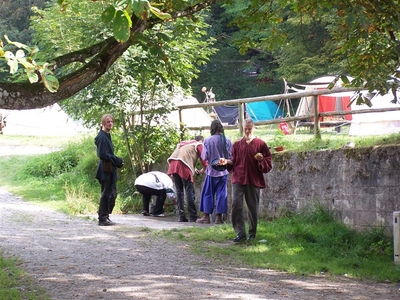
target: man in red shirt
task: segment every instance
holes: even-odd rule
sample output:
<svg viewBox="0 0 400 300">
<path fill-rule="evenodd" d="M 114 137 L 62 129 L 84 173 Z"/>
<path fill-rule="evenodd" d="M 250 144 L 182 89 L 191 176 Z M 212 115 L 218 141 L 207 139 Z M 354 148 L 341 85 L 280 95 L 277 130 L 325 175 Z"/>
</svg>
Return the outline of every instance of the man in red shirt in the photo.
<svg viewBox="0 0 400 300">
<path fill-rule="evenodd" d="M 169 166 L 167 174 L 173 177 L 175 185 L 177 202 L 179 214 L 179 222 L 188 222 L 185 212 L 184 201 L 184 193 L 186 193 L 187 206 L 188 206 L 189 221 L 194 222 L 198 219 L 197 209 L 195 203 L 194 174 L 203 174 L 207 166 L 207 162 L 201 159 L 201 154 L 203 150 L 203 142 L 204 138 L 201 136 L 196 136 L 195 140 L 183 141 L 177 145 L 176 149 L 168 159 Z M 203 167 L 200 171 L 196 169 L 196 163 L 199 158 Z"/>
<path fill-rule="evenodd" d="M 272 156 L 268 146 L 262 139 L 258 138 L 253 135 L 254 127 L 254 122 L 250 119 L 246 119 L 243 126 L 244 132 L 244 137 L 234 143 L 232 147 L 232 152 L 231 159 L 221 162 L 221 164 L 228 164 L 228 170 L 232 172 L 231 182 L 232 186 L 232 224 L 237 235 L 233 240 L 236 244 L 246 239 L 243 204 L 243 198 L 245 199 L 248 210 L 249 232 L 247 240 L 253 240 L 256 236 L 258 217 L 258 213 L 260 194 L 260 190 L 266 187 L 264 175 L 272 170 Z"/>
</svg>

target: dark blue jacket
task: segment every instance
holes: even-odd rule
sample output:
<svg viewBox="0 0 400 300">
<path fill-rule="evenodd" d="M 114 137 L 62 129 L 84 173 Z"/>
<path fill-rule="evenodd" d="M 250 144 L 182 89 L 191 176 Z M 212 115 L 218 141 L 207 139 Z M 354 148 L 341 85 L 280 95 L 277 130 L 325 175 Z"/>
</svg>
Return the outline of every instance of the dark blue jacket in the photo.
<svg viewBox="0 0 400 300">
<path fill-rule="evenodd" d="M 123 167 L 123 160 L 114 154 L 114 147 L 111 138 L 110 134 L 102 130 L 101 129 L 95 139 L 95 144 L 97 147 L 97 155 L 100 160 L 99 160 L 95 177 L 101 182 L 102 180 L 107 181 L 112 180 L 115 184 L 117 180 L 117 168 Z M 112 165 L 112 172 L 103 172 L 103 161 L 111 161 Z"/>
</svg>

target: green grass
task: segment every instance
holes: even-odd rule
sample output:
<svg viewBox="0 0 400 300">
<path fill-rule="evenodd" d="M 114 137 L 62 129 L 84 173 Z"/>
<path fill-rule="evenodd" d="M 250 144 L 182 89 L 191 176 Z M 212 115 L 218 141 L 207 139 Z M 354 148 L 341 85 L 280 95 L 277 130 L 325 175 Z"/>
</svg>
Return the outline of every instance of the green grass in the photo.
<svg viewBox="0 0 400 300">
<path fill-rule="evenodd" d="M 41 289 L 36 287 L 33 282 L 31 277 L 28 276 L 23 270 L 18 267 L 18 262 L 14 259 L 6 258 L 0 254 L 0 299 L 5 300 L 18 300 L 22 299 L 37 300 L 46 300 L 51 299 L 46 296 L 44 291 Z"/>
<path fill-rule="evenodd" d="M 20 155 L 18 156 L 12 156 L 0 157 L 0 163 L 2 167 L 2 171 L 0 177 L 2 187 L 15 194 L 34 203 L 59 211 L 66 211 L 65 193 L 60 185 L 58 178 L 53 177 L 41 178 L 30 176 L 24 173 L 24 167 L 32 161 L 32 159 L 45 156 L 45 155 L 26 156 Z"/>
<path fill-rule="evenodd" d="M 166 231 L 162 234 L 172 240 L 179 240 L 189 244 L 191 251 L 200 255 L 205 255 L 222 263 L 244 267 L 250 266 L 263 269 L 272 269 L 300 275 L 311 275 L 342 276 L 359 279 L 368 279 L 381 282 L 389 282 L 396 283 L 400 281 L 400 266 L 394 264 L 393 257 L 393 246 L 391 240 L 379 229 L 373 229 L 369 231 L 357 232 L 349 228 L 342 223 L 335 220 L 333 216 L 317 221 L 321 217 L 330 213 L 318 208 L 311 213 L 303 213 L 295 214 L 272 221 L 260 220 L 258 227 L 257 237 L 254 241 L 235 244 L 231 241 L 235 235 L 231 224 L 201 228 L 197 227 L 179 230 Z"/>
</svg>

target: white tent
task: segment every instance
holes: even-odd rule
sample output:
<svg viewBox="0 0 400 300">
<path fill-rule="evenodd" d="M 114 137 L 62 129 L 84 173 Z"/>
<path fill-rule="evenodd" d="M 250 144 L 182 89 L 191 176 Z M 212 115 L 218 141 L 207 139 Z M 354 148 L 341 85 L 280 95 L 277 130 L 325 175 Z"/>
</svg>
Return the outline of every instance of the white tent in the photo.
<svg viewBox="0 0 400 300">
<path fill-rule="evenodd" d="M 197 108 L 183 109 L 181 114 L 182 118 L 181 122 L 185 124 L 185 126 L 190 127 L 205 127 L 209 128 L 213 119 L 210 116 L 203 108 L 199 107 Z M 197 104 L 199 103 L 196 98 L 188 96 L 182 96 L 175 99 L 177 107 L 184 105 Z M 168 118 L 171 122 L 179 126 L 179 111 L 174 111 L 169 114 Z"/>
<path fill-rule="evenodd" d="M 365 113 L 353 115 L 353 119 L 350 126 L 349 135 L 360 136 L 391 134 L 400 132 L 400 111 L 392 111 L 388 112 Z M 372 106 L 371 108 L 366 105 L 356 105 L 354 102 L 351 106 L 351 110 L 388 108 L 400 108 L 400 103 L 391 103 L 394 98 L 392 92 L 385 95 L 376 94 L 371 100 Z M 397 97 L 400 97 L 400 92 L 397 92 Z"/>
<path fill-rule="evenodd" d="M 42 136 L 71 136 L 88 131 L 83 126 L 69 117 L 61 108 L 58 104 L 56 104 L 41 109 L 19 110 L 2 110 L 1 114 L 4 119 L 6 125 L 3 129 L 3 134 L 8 135 Z"/>
<path fill-rule="evenodd" d="M 199 104 L 196 98 L 179 94 L 172 96 L 169 100 L 175 107 L 175 110 L 172 110 L 166 117 L 169 123 L 173 124 L 174 126 L 179 127 L 181 122 L 187 127 L 209 127 L 213 119 L 211 117 L 203 108 L 199 107 L 195 108 L 183 109 L 181 111 L 181 115 L 182 119 L 180 120 L 179 114 L 179 110 L 176 109 L 183 105 Z M 135 124 L 139 124 L 142 122 L 140 114 L 136 114 L 134 119 Z M 144 122 L 148 122 L 145 115 Z"/>
<path fill-rule="evenodd" d="M 356 93 L 352 92 L 344 92 L 342 93 L 338 93 L 323 95 L 318 95 L 319 112 L 323 112 L 342 111 L 350 110 L 349 103 L 350 105 L 350 98 Z M 292 87 L 290 89 L 297 91 L 311 91 L 321 89 L 327 89 L 328 87 L 335 78 L 335 76 L 323 76 L 315 79 L 307 83 L 303 84 L 297 84 L 295 85 L 305 88 L 302 90 L 296 89 Z M 296 116 L 307 115 L 313 114 L 314 110 L 313 97 L 302 97 L 299 104 L 298 108 L 296 112 Z M 347 115 L 343 117 L 339 117 L 339 119 L 343 119 L 350 120 L 352 119 L 351 115 Z M 336 83 L 335 87 L 342 87 L 342 83 L 340 80 Z"/>
<path fill-rule="evenodd" d="M 400 132 L 400 111 L 395 111 L 391 112 L 385 112 L 367 113 L 347 115 L 335 119 L 343 119 L 343 122 L 350 122 L 349 135 L 359 136 L 378 135 L 396 133 Z M 319 112 L 344 111 L 349 110 L 353 111 L 363 109 L 372 109 L 396 107 L 400 107 L 399 103 L 395 104 L 390 102 L 395 98 L 391 92 L 385 95 L 376 94 L 371 100 L 372 106 L 362 105 L 357 105 L 355 100 L 351 105 L 352 98 L 357 94 L 354 92 L 344 92 L 318 96 L 319 106 Z M 307 91 L 319 89 L 326 89 L 336 76 L 324 76 L 315 79 L 305 84 L 295 84 L 302 87 Z M 296 114 L 297 116 L 313 114 L 314 110 L 312 97 L 303 97 L 300 101 Z M 338 87 L 342 86 L 339 80 L 336 85 Z M 299 91 L 298 89 L 290 88 L 293 90 Z M 400 97 L 400 91 L 397 96 Z"/>
</svg>

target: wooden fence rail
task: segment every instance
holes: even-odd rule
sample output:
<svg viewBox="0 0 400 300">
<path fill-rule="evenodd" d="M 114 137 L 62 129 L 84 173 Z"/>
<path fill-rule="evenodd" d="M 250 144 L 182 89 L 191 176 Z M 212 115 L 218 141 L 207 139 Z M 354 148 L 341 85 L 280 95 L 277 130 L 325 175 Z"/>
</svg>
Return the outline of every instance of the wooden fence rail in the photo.
<svg viewBox="0 0 400 300">
<path fill-rule="evenodd" d="M 318 110 L 318 96 L 337 93 L 354 92 L 361 90 L 357 88 L 335 88 L 331 89 L 326 89 L 291 93 L 285 94 L 280 94 L 264 96 L 211 102 L 186 105 L 178 105 L 180 123 L 182 124 L 182 110 L 193 108 L 202 108 L 216 106 L 231 105 L 229 106 L 238 105 L 239 107 L 239 122 L 235 125 L 224 125 L 224 129 L 235 129 L 239 128 L 242 135 L 244 116 L 244 104 L 247 103 L 266 101 L 283 100 L 313 96 L 314 105 L 315 109 L 313 114 L 290 117 L 286 117 L 272 120 L 254 122 L 255 125 L 266 125 L 275 124 L 283 122 L 288 122 L 299 121 L 307 119 L 314 118 L 315 121 L 313 125 L 315 135 L 320 138 L 320 123 L 319 118 L 329 116 L 340 116 L 367 113 L 394 111 L 400 111 L 400 107 L 396 108 L 390 108 L 368 109 L 327 112 L 320 113 Z M 203 130 L 205 126 L 197 127 L 181 126 L 181 132 L 185 129 L 194 130 Z"/>
</svg>

